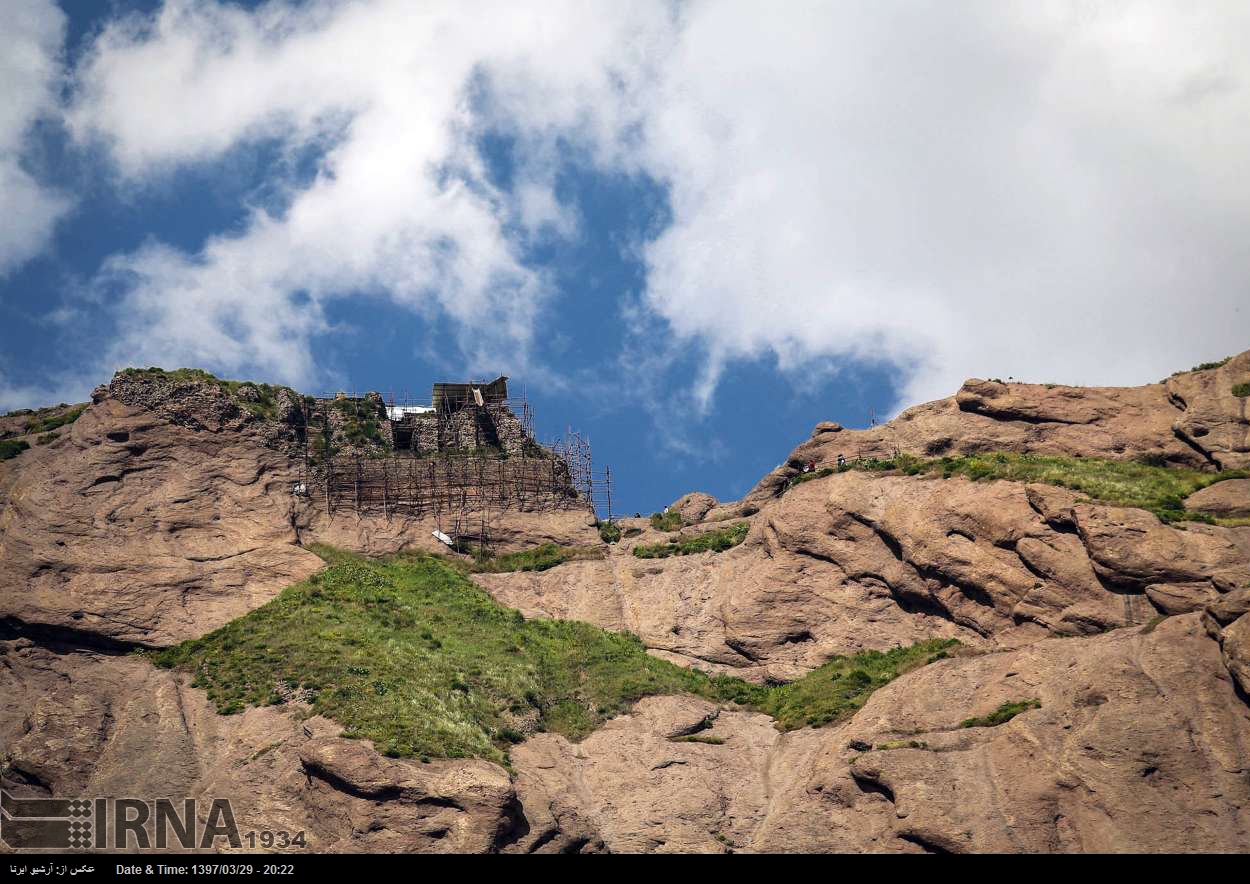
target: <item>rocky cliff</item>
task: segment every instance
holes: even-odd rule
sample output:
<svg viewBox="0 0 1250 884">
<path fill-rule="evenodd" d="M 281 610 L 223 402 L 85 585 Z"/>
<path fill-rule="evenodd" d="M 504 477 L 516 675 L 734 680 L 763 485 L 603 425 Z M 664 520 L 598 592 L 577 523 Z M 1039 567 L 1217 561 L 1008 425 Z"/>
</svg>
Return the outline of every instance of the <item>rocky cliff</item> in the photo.
<svg viewBox="0 0 1250 884">
<path fill-rule="evenodd" d="M 1081 388 L 971 380 L 953 398 L 917 407 L 885 425 L 855 431 L 824 423 L 743 500 L 724 504 L 694 493 L 674 503 L 680 528 L 623 520 L 621 540 L 607 546 L 584 513 L 510 514 L 500 528 L 504 549 L 546 544 L 601 547 L 601 555 L 537 571 L 475 575 L 496 600 L 530 615 L 577 620 L 636 634 L 655 657 L 764 684 L 792 681 L 834 656 L 954 637 L 960 650 L 880 687 L 852 717 L 782 732 L 764 713 L 686 696 L 650 696 L 579 742 L 537 732 L 511 749 L 511 771 L 486 761 L 386 758 L 295 699 L 223 717 L 191 679 L 128 652 L 197 638 L 257 607 L 322 566 L 306 545 L 315 540 L 371 554 L 436 547 L 423 520 L 327 515 L 291 493 L 297 474 L 283 446 L 292 431 L 285 394 L 180 378 L 118 378 L 55 437 L 0 463 L 0 760 L 5 787 L 38 795 L 194 795 L 231 797 L 242 827 L 307 831 L 309 851 L 851 851 L 1250 851 L 1250 479 L 1230 477 L 1250 464 L 1250 422 L 1232 386 L 1250 381 L 1250 353 L 1143 388 Z M 723 551 L 644 559 L 645 548 L 746 523 L 745 540 Z M 1125 506 L 1124 474 L 1139 484 L 1188 480 L 1183 500 L 1170 490 Z M 1130 471 L 1094 486 L 1087 468 L 1104 462 Z M 1008 721 L 993 713 L 1027 700 Z M 1002 456 L 988 467 L 967 458 Z"/>
</svg>

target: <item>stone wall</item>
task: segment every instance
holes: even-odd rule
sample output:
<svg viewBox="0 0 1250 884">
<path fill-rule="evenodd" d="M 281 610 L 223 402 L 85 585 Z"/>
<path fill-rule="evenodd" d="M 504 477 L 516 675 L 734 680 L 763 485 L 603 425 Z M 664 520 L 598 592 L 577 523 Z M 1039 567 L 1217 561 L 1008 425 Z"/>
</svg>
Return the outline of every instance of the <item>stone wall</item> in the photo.
<svg viewBox="0 0 1250 884">
<path fill-rule="evenodd" d="M 421 455 L 452 451 L 472 451 L 484 448 L 498 448 L 509 456 L 519 456 L 526 453 L 533 443 L 516 415 L 505 405 L 490 404 L 483 407 L 471 407 L 440 416 L 436 411 L 411 417 L 414 427 L 412 446 L 414 451 Z"/>
</svg>

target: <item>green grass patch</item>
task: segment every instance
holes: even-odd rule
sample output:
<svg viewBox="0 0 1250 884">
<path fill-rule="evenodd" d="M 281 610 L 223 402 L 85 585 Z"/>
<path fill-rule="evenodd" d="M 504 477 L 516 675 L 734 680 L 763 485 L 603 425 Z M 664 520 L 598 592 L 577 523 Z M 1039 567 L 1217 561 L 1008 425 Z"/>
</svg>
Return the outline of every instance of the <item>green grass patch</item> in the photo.
<svg viewBox="0 0 1250 884">
<path fill-rule="evenodd" d="M 1016 716 L 1031 709 L 1041 709 L 1041 702 L 1037 699 L 1027 699 L 1022 701 L 1006 702 L 986 716 L 969 718 L 962 721 L 960 726 L 964 728 L 979 727 L 994 727 L 1004 724 Z"/>
<path fill-rule="evenodd" d="M 1186 511 L 1184 501 L 1189 495 L 1219 481 L 1250 476 L 1250 470 L 1228 470 L 1212 473 L 1187 468 L 1163 466 L 1155 462 L 1117 461 L 1094 458 L 1075 458 L 998 452 L 926 460 L 905 454 L 888 460 L 863 460 L 850 464 L 851 468 L 872 471 L 898 471 L 907 475 L 938 474 L 945 478 L 963 476 L 975 481 L 1002 480 L 1050 484 L 1077 491 L 1096 501 L 1112 505 L 1137 507 L 1148 510 L 1165 522 L 1188 520 L 1212 523 L 1222 522 L 1206 515 Z"/>
<path fill-rule="evenodd" d="M 680 530 L 684 524 L 681 514 L 676 511 L 671 511 L 664 513 L 653 513 L 650 518 L 650 525 L 655 530 L 667 532 Z"/>
<path fill-rule="evenodd" d="M 721 552 L 741 544 L 746 537 L 750 527 L 744 521 L 731 526 L 680 539 L 674 542 L 638 546 L 633 549 L 633 554 L 638 558 L 650 559 L 689 555 L 708 551 Z"/>
<path fill-rule="evenodd" d="M 13 440 L 0 440 L 0 461 L 2 461 L 14 458 L 30 448 L 29 444 L 24 440 Z"/>
<path fill-rule="evenodd" d="M 380 419 L 377 413 L 369 404 L 350 399 L 334 400 L 332 407 L 342 415 L 341 431 L 347 442 L 358 447 L 380 446 L 385 444 L 382 436 Z"/>
<path fill-rule="evenodd" d="M 787 491 L 796 486 L 812 480 L 826 477 L 838 471 L 833 468 L 826 467 L 816 470 L 799 474 L 790 478 L 786 483 L 783 491 Z"/>
<path fill-rule="evenodd" d="M 477 557 L 468 567 L 469 573 L 503 573 L 521 571 L 530 572 L 543 571 L 565 562 L 577 560 L 597 560 L 603 558 L 603 550 L 599 549 L 561 546 L 553 543 L 547 543 L 530 549 L 502 554 L 495 556 Z"/>
<path fill-rule="evenodd" d="M 26 434 L 46 434 L 61 427 L 71 424 L 75 421 L 85 412 L 87 405 L 83 404 L 57 413 L 59 409 L 41 409 L 25 422 L 24 429 Z"/>
<path fill-rule="evenodd" d="M 607 544 L 613 544 L 619 541 L 622 537 L 622 533 L 621 529 L 617 523 L 613 521 L 601 521 L 597 523 L 598 532 L 601 540 Z"/>
<path fill-rule="evenodd" d="M 1235 384 L 1231 390 L 1233 396 L 1243 398 L 1250 397 L 1250 382 Z"/>
<path fill-rule="evenodd" d="M 697 734 L 692 734 L 670 738 L 668 742 L 700 743 L 711 745 L 723 745 L 727 741 L 723 738 L 709 735 Z"/>
<path fill-rule="evenodd" d="M 769 688 L 764 697 L 754 705 L 776 719 L 782 729 L 788 730 L 806 726 L 821 726 L 848 718 L 864 704 L 873 692 L 907 671 L 945 657 L 947 650 L 958 644 L 956 639 L 924 641 L 906 648 L 898 647 L 885 652 L 868 651 L 849 656 L 837 656 L 796 682 Z"/>
<path fill-rule="evenodd" d="M 223 715 L 299 697 L 344 726 L 347 737 L 369 739 L 386 755 L 412 757 L 480 757 L 504 762 L 507 748 L 535 726 L 576 740 L 647 695 L 688 693 L 721 703 L 738 703 L 773 714 L 784 728 L 829 722 L 860 707 L 872 690 L 954 642 L 929 642 L 907 649 L 837 658 L 798 682 L 775 688 L 682 668 L 649 655 L 636 636 L 605 631 L 581 622 L 527 618 L 498 604 L 455 567 L 435 557 L 411 554 L 373 561 L 318 546 L 329 567 L 282 592 L 274 600 L 206 636 L 148 655 L 159 665 L 187 671 Z"/>
<path fill-rule="evenodd" d="M 1175 372 L 1170 376 L 1174 377 L 1189 373 L 1220 368 L 1230 361 L 1232 357 L 1230 356 L 1216 361 L 1201 363 L 1186 371 L 1184 370 Z"/>
<path fill-rule="evenodd" d="M 920 749 L 924 750 L 929 748 L 926 741 L 910 740 L 899 739 L 878 744 L 873 748 L 877 751 L 887 751 L 908 748 Z"/>
</svg>

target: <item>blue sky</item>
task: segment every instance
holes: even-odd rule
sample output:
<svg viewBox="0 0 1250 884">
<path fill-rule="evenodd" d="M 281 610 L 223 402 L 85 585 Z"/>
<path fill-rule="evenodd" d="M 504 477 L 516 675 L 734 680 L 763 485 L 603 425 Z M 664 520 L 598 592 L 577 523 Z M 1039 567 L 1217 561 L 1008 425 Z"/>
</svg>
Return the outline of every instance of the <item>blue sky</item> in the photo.
<svg viewBox="0 0 1250 884">
<path fill-rule="evenodd" d="M 529 395 L 541 437 L 579 428 L 615 475 L 619 510 L 651 512 L 691 489 L 735 499 L 824 419 L 857 427 L 908 404 L 950 394 L 969 375 L 1078 383 L 1140 383 L 1250 345 L 1243 235 L 1250 213 L 1243 38 L 1250 35 L 1244 5 L 1159 3 L 1115 10 L 1084 4 L 975 3 L 942 9 L 905 3 L 758 3 L 416 4 L 394 2 L 146 3 L 15 0 L 15 25 L 0 37 L 0 202 L 10 222 L 0 232 L 0 409 L 80 398 L 125 364 L 198 365 L 224 375 L 287 382 L 305 390 L 406 389 L 423 396 L 433 380 L 506 373 Z"/>
</svg>

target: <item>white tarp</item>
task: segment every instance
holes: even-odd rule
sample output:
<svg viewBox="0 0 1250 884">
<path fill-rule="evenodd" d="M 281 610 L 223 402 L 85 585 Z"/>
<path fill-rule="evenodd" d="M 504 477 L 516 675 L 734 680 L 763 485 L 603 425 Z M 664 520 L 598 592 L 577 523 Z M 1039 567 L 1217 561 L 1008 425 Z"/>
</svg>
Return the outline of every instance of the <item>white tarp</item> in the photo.
<svg viewBox="0 0 1250 884">
<path fill-rule="evenodd" d="M 434 409 L 429 406 L 387 406 L 387 413 L 388 419 L 395 421 L 402 420 L 404 416 L 411 414 L 420 414 L 432 412 Z"/>
</svg>

